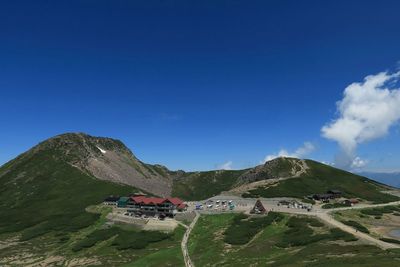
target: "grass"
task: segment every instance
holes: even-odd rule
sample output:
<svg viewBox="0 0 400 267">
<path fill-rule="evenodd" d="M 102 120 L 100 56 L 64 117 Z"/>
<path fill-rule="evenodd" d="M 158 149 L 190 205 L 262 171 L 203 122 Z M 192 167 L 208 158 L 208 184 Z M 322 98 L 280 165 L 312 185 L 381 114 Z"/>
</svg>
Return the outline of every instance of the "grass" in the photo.
<svg viewBox="0 0 400 267">
<path fill-rule="evenodd" d="M 343 239 L 346 241 L 354 241 L 355 239 L 353 235 L 347 234 L 339 229 L 334 228 L 329 231 L 331 232 L 321 233 L 315 234 L 313 229 L 310 227 L 322 227 L 325 225 L 320 221 L 313 218 L 308 218 L 292 216 L 285 225 L 289 228 L 283 234 L 281 240 L 275 245 L 282 248 L 302 246 L 322 241 L 323 240 L 332 240 Z"/>
<path fill-rule="evenodd" d="M 88 228 L 82 229 L 67 236 L 62 232 L 56 233 L 48 233 L 29 240 L 28 242 L 22 242 L 8 248 L 0 250 L 0 258 L 5 259 L 12 256 L 21 257 L 27 257 L 22 255 L 28 251 L 32 258 L 37 258 L 50 255 L 62 256 L 67 260 L 96 257 L 102 266 L 119 266 L 123 265 L 132 266 L 184 266 L 182 254 L 180 248 L 180 242 L 186 229 L 180 226 L 172 233 L 167 236 L 163 233 L 130 231 L 122 229 L 119 226 L 108 229 L 95 228 L 91 226 Z M 121 241 L 118 239 L 119 235 L 130 237 Z M 78 246 L 83 246 L 79 249 L 74 249 Z"/>
<path fill-rule="evenodd" d="M 164 233 L 155 231 L 130 231 L 124 230 L 118 227 L 113 227 L 109 229 L 99 229 L 92 232 L 83 239 L 77 242 L 71 249 L 76 252 L 86 248 L 89 248 L 93 246 L 97 243 L 107 240 L 113 237 L 115 237 L 110 245 L 117 247 L 115 248 L 119 250 L 134 249 L 142 249 L 147 247 L 151 243 L 159 242 L 171 237 L 171 234 Z"/>
<path fill-rule="evenodd" d="M 170 234 L 154 231 L 127 232 L 127 231 L 120 230 L 117 236 L 112 243 L 118 250 L 133 249 L 142 249 L 147 247 L 150 243 L 159 242 L 166 239 L 170 237 Z"/>
<path fill-rule="evenodd" d="M 339 208 L 342 207 L 348 207 L 352 206 L 350 204 L 340 203 L 330 203 L 322 205 L 322 208 L 325 209 Z"/>
<path fill-rule="evenodd" d="M 85 248 L 89 248 L 93 246 L 98 242 L 106 240 L 118 234 L 116 230 L 116 228 L 112 229 L 100 229 L 95 231 L 91 233 L 82 240 L 78 241 L 72 248 L 72 251 L 76 252 L 81 250 Z"/>
<path fill-rule="evenodd" d="M 251 217 L 244 214 L 239 214 L 235 216 L 232 223 L 229 228 L 225 229 L 224 236 L 225 234 L 224 241 L 227 243 L 235 245 L 239 245 L 248 243 L 260 230 L 264 228 L 268 225 L 281 221 L 284 217 L 280 214 L 275 212 L 270 212 L 267 216 L 257 217 Z"/>
<path fill-rule="evenodd" d="M 230 245 L 225 243 L 223 233 L 234 223 L 235 215 L 231 214 L 201 216 L 192 233 L 189 240 L 189 253 L 196 266 L 221 266 L 244 267 L 251 266 L 294 267 L 333 267 L 340 266 L 350 267 L 354 266 L 361 267 L 368 267 L 373 266 L 388 267 L 397 266 L 400 259 L 400 250 L 382 250 L 374 246 L 354 244 L 354 236 L 336 228 L 331 229 L 324 225 L 317 227 L 311 226 L 315 219 L 307 217 L 297 217 L 293 218 L 286 214 L 281 221 L 266 226 L 258 232 L 252 240 L 244 245 Z M 316 235 L 324 235 L 325 237 L 303 245 L 280 248 L 276 245 L 286 238 L 287 231 L 294 228 L 304 229 L 305 226 L 311 229 L 305 237 L 308 241 Z"/>
<path fill-rule="evenodd" d="M 365 215 L 374 216 L 383 216 L 383 214 L 396 214 L 400 211 L 400 207 L 398 206 L 386 206 L 382 207 L 374 208 L 362 209 L 360 212 Z"/>
<path fill-rule="evenodd" d="M 51 231 L 73 232 L 91 225 L 99 218 L 99 214 L 88 213 L 84 210 L 89 205 L 101 202 L 106 195 L 113 194 L 127 194 L 135 190 L 134 188 L 98 180 L 93 178 L 64 162 L 57 159 L 56 152 L 46 150 L 38 153 L 33 157 L 20 160 L 17 169 L 11 169 L 0 178 L 1 189 L 0 196 L 0 233 L 22 231 L 22 240 L 28 240 Z M 19 173 L 24 173 L 24 177 L 16 179 Z"/>
<path fill-rule="evenodd" d="M 347 225 L 352 227 L 361 232 L 368 233 L 369 233 L 369 232 L 368 228 L 367 228 L 358 222 L 357 221 L 349 220 L 342 220 L 342 224 L 343 223 Z"/>
<path fill-rule="evenodd" d="M 398 197 L 380 192 L 383 186 L 367 178 L 363 177 L 310 160 L 306 160 L 307 164 L 310 168 L 308 174 L 295 179 L 289 179 L 279 182 L 278 186 L 268 187 L 262 187 L 252 190 L 248 193 L 243 195 L 245 197 L 288 197 L 304 198 L 305 196 L 317 193 L 323 193 L 331 189 L 336 189 L 342 191 L 345 197 L 350 198 L 359 198 L 376 203 L 384 203 L 399 200 Z"/>
<path fill-rule="evenodd" d="M 185 176 L 178 179 L 174 181 L 174 185 L 172 195 L 177 196 L 183 199 L 188 200 L 203 200 L 218 194 L 223 191 L 226 191 L 232 188 L 233 185 L 237 182 L 237 178 L 247 170 L 230 171 L 232 170 L 221 170 L 219 171 L 195 172 L 190 173 L 186 173 Z"/>
<path fill-rule="evenodd" d="M 338 228 L 333 228 L 329 230 L 333 240 L 344 240 L 345 242 L 349 242 L 356 241 L 359 240 L 353 235 Z"/>
<path fill-rule="evenodd" d="M 150 244 L 148 247 L 150 253 L 143 255 L 139 258 L 123 266 L 124 267 L 162 267 L 166 266 L 181 267 L 185 266 L 183 259 L 180 243 L 186 229 L 181 226 L 179 226 L 174 232 L 173 236 L 172 236 L 167 240 L 157 243 Z M 161 248 L 159 244 L 164 242 L 168 242 L 168 245 L 165 245 Z"/>
<path fill-rule="evenodd" d="M 0 258 L 7 259 L 14 257 L 27 257 L 22 254 L 28 253 L 30 258 L 35 262 L 50 255 L 62 256 L 65 261 L 83 258 L 95 258 L 104 266 L 119 266 L 123 264 L 134 263 L 145 257 L 151 262 L 159 261 L 153 265 L 138 264 L 134 266 L 163 266 L 160 261 L 149 256 L 155 254 L 160 255 L 164 254 L 165 262 L 173 266 L 182 266 L 182 256 L 180 250 L 180 241 L 183 235 L 183 231 L 180 226 L 172 235 L 162 233 L 130 231 L 126 228 L 117 227 L 108 229 L 101 229 L 106 220 L 105 216 L 111 210 L 107 207 L 92 206 L 101 202 L 107 196 L 112 194 L 126 195 L 137 190 L 131 187 L 112 183 L 96 179 L 67 164 L 55 150 L 44 150 L 38 152 L 32 157 L 28 154 L 20 157 L 0 168 L 0 234 L 0 239 L 12 238 L 20 234 L 20 244 L 0 249 Z"/>
</svg>

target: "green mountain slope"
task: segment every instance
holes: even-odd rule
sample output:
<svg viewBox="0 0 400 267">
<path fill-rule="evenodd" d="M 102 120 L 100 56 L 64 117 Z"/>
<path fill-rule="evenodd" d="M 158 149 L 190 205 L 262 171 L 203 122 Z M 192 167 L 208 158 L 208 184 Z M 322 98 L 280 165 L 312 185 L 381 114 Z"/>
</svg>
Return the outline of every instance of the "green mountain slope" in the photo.
<svg viewBox="0 0 400 267">
<path fill-rule="evenodd" d="M 53 149 L 44 149 L 37 152 L 28 152 L 0 168 L 0 232 L 19 231 L 30 227 L 34 227 L 30 231 L 38 235 L 52 230 L 65 231 L 73 231 L 90 225 L 97 219 L 98 215 L 85 212 L 87 206 L 101 202 L 108 194 L 126 194 L 136 191 L 134 188 L 96 179 L 65 162 L 61 153 Z"/>
<path fill-rule="evenodd" d="M 177 196 L 187 200 L 202 200 L 225 191 L 249 197 L 266 197 L 289 196 L 302 198 L 307 195 L 315 193 L 322 193 L 330 189 L 339 189 L 349 197 L 356 197 L 377 203 L 397 200 L 399 198 L 380 192 L 391 188 L 366 178 L 313 161 L 290 158 L 278 158 L 253 168 L 242 170 L 223 170 L 199 172 L 170 171 L 164 166 L 146 164 L 137 159 L 129 149 L 120 141 L 108 138 L 99 138 L 80 133 L 59 135 L 43 142 L 4 165 L 0 167 L 0 263 L 15 263 L 15 254 L 22 258 L 24 253 L 28 253 L 38 262 L 54 254 L 64 263 L 77 258 L 86 261 L 85 265 L 100 263 L 107 266 L 115 266 L 126 263 L 131 263 L 135 266 L 160 266 L 167 262 L 172 266 L 182 266 L 182 257 L 179 246 L 184 229 L 179 227 L 172 235 L 138 233 L 133 229 L 116 228 L 104 229 L 108 209 L 101 208 L 97 214 L 85 211 L 90 206 L 101 203 L 106 195 L 126 195 L 139 190 L 162 196 Z M 12 243 L 16 241 L 21 242 L 2 249 L 3 244 Z"/>
<path fill-rule="evenodd" d="M 182 173 L 181 176 L 174 180 L 174 184 L 172 194 L 186 200 L 202 200 L 211 197 L 220 193 L 224 191 L 230 190 L 237 183 L 238 179 L 246 170 L 233 171 L 229 170 L 220 170 L 218 171 L 197 172 L 187 173 Z"/>
<path fill-rule="evenodd" d="M 257 167 L 241 170 L 220 170 L 200 172 L 182 172 L 174 174 L 173 194 L 187 200 L 202 200 L 218 194 L 224 191 L 228 191 L 234 189 L 239 186 L 254 182 L 279 178 L 286 178 L 298 175 L 304 168 L 301 160 L 290 158 L 277 158 Z"/>
<path fill-rule="evenodd" d="M 305 160 L 306 163 L 309 168 L 306 173 L 296 178 L 280 181 L 275 184 L 254 189 L 244 194 L 245 197 L 280 197 L 285 196 L 302 198 L 308 195 L 318 193 L 324 193 L 328 190 L 333 189 L 341 190 L 346 197 L 354 197 L 377 203 L 381 203 L 399 200 L 399 197 L 380 192 L 392 188 L 367 178 L 314 161 L 310 160 Z"/>
<path fill-rule="evenodd" d="M 163 262 L 172 266 L 183 266 L 179 243 L 184 232 L 183 227 L 177 228 L 174 233 L 168 234 L 157 232 L 141 232 L 131 227 L 116 226 L 109 228 L 105 225 L 105 217 L 111 208 L 91 205 L 100 204 L 107 195 L 126 195 L 138 191 L 136 188 L 116 180 L 110 181 L 95 176 L 85 164 L 91 160 L 96 159 L 103 162 L 103 170 L 116 171 L 115 166 L 120 164 L 125 169 L 127 162 L 147 175 L 151 172 L 162 172 L 162 167 L 158 166 L 154 167 L 141 164 L 121 142 L 106 138 L 96 138 L 81 134 L 67 134 L 48 139 L 0 168 L 0 266 L 11 266 L 62 266 L 117 266 L 128 263 L 136 263 L 139 259 L 146 258 L 147 265 L 139 263 L 133 266 L 158 266 L 160 259 L 152 257 L 155 250 L 165 251 Z M 152 174 L 152 178 L 145 178 L 153 182 L 161 174 Z M 106 158 L 97 146 L 106 151 L 110 156 Z M 159 184 L 164 185 L 162 179 Z M 143 185 L 148 189 L 148 184 Z"/>
<path fill-rule="evenodd" d="M 136 187 L 156 195 L 162 195 L 169 196 L 172 189 L 172 177 L 169 176 L 169 172 L 164 166 L 146 164 L 137 159 L 131 151 L 120 141 L 115 139 L 100 137 L 95 137 L 82 133 L 67 133 L 50 138 L 39 144 L 21 156 L 24 157 L 32 157 L 44 151 L 51 151 L 50 153 L 56 154 L 55 158 L 68 164 L 78 169 L 84 173 L 97 179 Z M 10 163 L 8 166 L 20 164 L 18 160 Z"/>
</svg>

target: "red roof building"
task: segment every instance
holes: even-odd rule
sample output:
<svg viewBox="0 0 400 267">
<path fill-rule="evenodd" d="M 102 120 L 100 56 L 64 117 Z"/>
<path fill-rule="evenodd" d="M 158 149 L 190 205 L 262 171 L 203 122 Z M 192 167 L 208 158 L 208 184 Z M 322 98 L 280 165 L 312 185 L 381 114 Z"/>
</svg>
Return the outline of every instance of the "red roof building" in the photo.
<svg viewBox="0 0 400 267">
<path fill-rule="evenodd" d="M 167 198 L 149 197 L 142 195 L 137 196 L 131 196 L 127 204 L 128 211 L 141 214 L 145 214 L 153 216 L 158 214 L 162 214 L 166 216 L 173 217 L 176 212 L 179 211 L 185 210 L 187 206 L 181 199 L 177 198 Z"/>
</svg>

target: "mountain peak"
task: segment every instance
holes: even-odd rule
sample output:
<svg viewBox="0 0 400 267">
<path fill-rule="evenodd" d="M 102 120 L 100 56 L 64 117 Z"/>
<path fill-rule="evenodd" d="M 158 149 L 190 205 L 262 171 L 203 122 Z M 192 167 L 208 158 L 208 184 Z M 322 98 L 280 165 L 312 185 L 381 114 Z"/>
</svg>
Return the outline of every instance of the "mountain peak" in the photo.
<svg viewBox="0 0 400 267">
<path fill-rule="evenodd" d="M 50 138 L 40 143 L 14 160 L 9 165 L 18 166 L 19 163 L 26 162 L 35 157 L 42 155 L 48 155 L 53 161 L 66 163 L 95 178 L 122 184 L 127 184 L 154 194 L 162 196 L 170 196 L 172 189 L 172 178 L 169 177 L 170 172 L 166 167 L 154 166 L 149 164 L 145 164 L 135 157 L 133 153 L 119 140 L 106 137 L 97 137 L 84 133 L 65 133 Z"/>
<path fill-rule="evenodd" d="M 240 177 L 239 178 L 239 183 L 246 183 L 253 182 L 261 180 L 279 178 L 299 177 L 300 176 L 307 173 L 308 168 L 306 161 L 300 159 L 288 157 L 279 157 L 268 161 L 263 164 L 249 170 Z"/>
</svg>

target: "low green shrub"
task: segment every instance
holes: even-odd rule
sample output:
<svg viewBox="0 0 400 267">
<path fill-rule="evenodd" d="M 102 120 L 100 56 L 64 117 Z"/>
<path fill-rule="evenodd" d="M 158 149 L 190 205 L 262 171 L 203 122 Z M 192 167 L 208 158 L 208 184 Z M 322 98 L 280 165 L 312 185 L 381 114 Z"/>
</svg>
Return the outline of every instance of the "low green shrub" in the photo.
<svg viewBox="0 0 400 267">
<path fill-rule="evenodd" d="M 308 225 L 315 222 L 313 220 L 318 221 L 311 218 L 295 217 L 295 216 L 290 218 L 286 224 L 290 228 L 285 231 L 283 236 L 281 240 L 275 245 L 282 248 L 297 246 L 302 246 L 322 240 L 328 238 L 329 235 L 325 234 L 320 234 L 314 235 L 312 229 Z"/>
<path fill-rule="evenodd" d="M 346 242 L 357 241 L 358 239 L 353 235 L 342 230 L 338 228 L 332 228 L 331 230 L 330 228 L 331 239 L 334 240 L 343 240 Z"/>
<path fill-rule="evenodd" d="M 82 240 L 81 240 L 75 244 L 72 248 L 73 251 L 76 252 L 81 250 L 85 248 L 88 248 L 93 246 L 98 242 L 100 242 L 108 239 L 120 233 L 118 228 L 111 228 L 109 229 L 103 229 L 95 230 L 95 231 L 91 233 Z"/>
<path fill-rule="evenodd" d="M 29 228 L 25 229 L 21 234 L 20 241 L 26 241 L 36 237 L 40 236 L 49 232 L 47 222 L 43 222 L 45 223 L 41 223 Z"/>
<path fill-rule="evenodd" d="M 369 233 L 369 231 L 366 227 L 355 221 L 349 220 L 347 221 L 343 221 L 341 222 L 347 225 L 352 227 L 361 232 L 368 233 Z"/>
<path fill-rule="evenodd" d="M 385 207 L 375 208 L 365 209 L 361 210 L 361 213 L 366 215 L 373 216 L 383 216 L 383 214 L 388 214 L 392 213 L 394 214 L 400 212 L 400 207 L 396 206 L 383 206 Z"/>
<path fill-rule="evenodd" d="M 321 222 L 313 218 L 291 217 L 286 225 L 290 228 L 285 231 L 283 236 L 281 240 L 275 245 L 282 248 L 285 248 L 299 246 L 305 246 L 309 244 L 319 242 L 323 240 L 343 240 L 346 242 L 356 241 L 357 239 L 353 235 L 343 231 L 338 228 L 332 228 L 329 233 L 319 234 L 314 234 L 314 232 L 309 226 L 315 225 L 324 226 Z"/>
<path fill-rule="evenodd" d="M 140 232 L 124 230 L 118 227 L 114 227 L 107 229 L 102 229 L 96 230 L 88 235 L 82 240 L 75 244 L 72 249 L 75 252 L 82 250 L 82 249 L 91 247 L 95 245 L 99 242 L 104 241 L 116 236 L 111 245 L 114 246 L 119 250 L 130 249 L 142 249 L 146 247 L 151 243 L 158 242 L 171 237 L 171 234 L 164 233 L 156 231 L 140 231 Z"/>
<path fill-rule="evenodd" d="M 235 245 L 240 245 L 248 243 L 257 233 L 267 226 L 275 222 L 279 222 L 283 219 L 283 215 L 279 213 L 273 212 L 269 212 L 267 216 L 259 217 L 254 217 L 248 216 L 244 214 L 239 214 L 235 216 L 231 225 L 225 230 L 224 235 L 224 242 Z"/>
<path fill-rule="evenodd" d="M 311 220 L 309 221 L 309 225 L 313 227 L 323 227 L 324 225 L 325 224 L 320 221 L 316 219 L 310 218 Z"/>
<path fill-rule="evenodd" d="M 352 206 L 350 204 L 338 203 L 330 203 L 322 205 L 322 208 L 325 209 L 337 208 L 342 207 L 348 207 Z"/>
<path fill-rule="evenodd" d="M 168 238 L 172 236 L 170 234 L 154 231 L 140 231 L 142 232 L 137 232 L 121 233 L 113 240 L 112 245 L 116 247 L 118 250 L 133 249 L 142 249 L 146 247 L 151 243 L 159 242 Z M 121 232 L 126 232 L 125 230 Z"/>
</svg>

